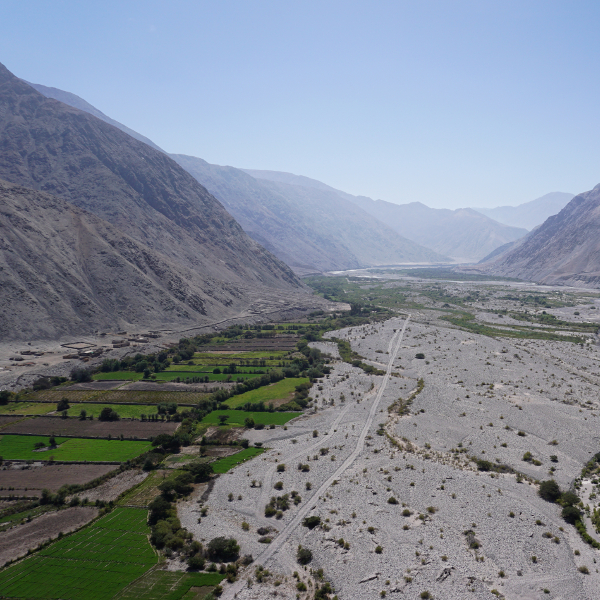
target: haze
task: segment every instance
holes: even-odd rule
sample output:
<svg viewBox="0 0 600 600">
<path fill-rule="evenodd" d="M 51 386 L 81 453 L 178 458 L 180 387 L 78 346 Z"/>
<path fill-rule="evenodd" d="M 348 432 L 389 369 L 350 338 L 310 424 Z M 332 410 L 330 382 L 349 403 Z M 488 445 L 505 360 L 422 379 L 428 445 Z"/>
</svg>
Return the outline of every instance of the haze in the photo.
<svg viewBox="0 0 600 600">
<path fill-rule="evenodd" d="M 596 28 L 600 15 L 600 6 L 589 2 L 295 2 L 104 2 L 100 4 L 74 2 L 4 1 L 0 24 L 0 50 L 7 67 L 24 79 L 74 92 L 114 118 L 145 135 L 169 152 L 198 156 L 212 163 L 248 168 L 286 171 L 311 177 L 348 192 L 399 203 L 419 201 L 433 207 L 518 205 L 553 191 L 578 193 L 597 185 L 598 139 L 599 52 Z"/>
</svg>

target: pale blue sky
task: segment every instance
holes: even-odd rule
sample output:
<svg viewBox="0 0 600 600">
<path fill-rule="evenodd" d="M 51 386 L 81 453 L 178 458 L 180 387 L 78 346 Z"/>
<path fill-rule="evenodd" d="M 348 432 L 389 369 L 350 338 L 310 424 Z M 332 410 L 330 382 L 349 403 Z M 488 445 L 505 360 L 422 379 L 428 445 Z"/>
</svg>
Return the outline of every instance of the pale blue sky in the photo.
<svg viewBox="0 0 600 600">
<path fill-rule="evenodd" d="M 312 177 L 346 191 L 401 203 L 417 200 L 434 207 L 489 206 L 526 202 L 551 191 L 582 192 L 600 183 L 600 2 L 511 0 L 319 1 L 176 1 L 2 0 L 0 7 L 0 61 L 21 78 L 74 92 L 110 116 L 147 136 L 167 151 L 195 155 L 217 164 L 287 171 Z"/>
</svg>

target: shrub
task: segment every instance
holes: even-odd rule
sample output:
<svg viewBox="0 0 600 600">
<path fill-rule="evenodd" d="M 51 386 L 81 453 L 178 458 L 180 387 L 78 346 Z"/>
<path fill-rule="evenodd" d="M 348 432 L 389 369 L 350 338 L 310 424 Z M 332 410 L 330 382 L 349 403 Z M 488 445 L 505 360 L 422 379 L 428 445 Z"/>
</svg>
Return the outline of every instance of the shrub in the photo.
<svg viewBox="0 0 600 600">
<path fill-rule="evenodd" d="M 381 554 L 383 551 L 383 550 L 382 546 L 378 545 L 375 549 L 375 553 Z"/>
<path fill-rule="evenodd" d="M 204 558 L 198 554 L 197 554 L 190 557 L 187 562 L 189 568 L 196 570 L 203 570 L 205 566 L 205 562 L 206 562 Z"/>
<path fill-rule="evenodd" d="M 415 353 L 415 358 L 418 359 L 424 359 L 425 357 L 424 353 L 417 353 L 416 355 Z"/>
<path fill-rule="evenodd" d="M 277 467 L 277 472 L 284 472 L 285 470 L 285 464 L 279 464 Z"/>
<path fill-rule="evenodd" d="M 578 568 L 578 571 L 583 574 L 589 574 L 589 570 L 587 566 L 583 565 Z"/>
<path fill-rule="evenodd" d="M 283 489 L 283 482 L 279 481 L 274 484 L 274 489 L 279 490 Z"/>
<path fill-rule="evenodd" d="M 561 497 L 561 492 L 559 487 L 555 480 L 551 480 L 541 481 L 539 488 L 538 493 L 541 498 L 549 502 L 555 502 Z"/>
<path fill-rule="evenodd" d="M 207 552 L 210 559 L 214 561 L 230 562 L 235 561 L 238 557 L 240 548 L 237 542 L 234 538 L 218 537 L 210 541 L 207 547 Z"/>
<path fill-rule="evenodd" d="M 297 560 L 299 564 L 304 565 L 309 564 L 313 556 L 310 550 L 299 545 L 297 552 Z"/>
<path fill-rule="evenodd" d="M 98 418 L 101 421 L 115 421 L 119 420 L 119 414 L 108 406 L 103 408 Z"/>
<path fill-rule="evenodd" d="M 77 382 L 88 382 L 92 380 L 92 373 L 91 369 L 80 367 L 75 367 L 70 374 L 70 380 Z"/>
<path fill-rule="evenodd" d="M 389 504 L 393 504 L 394 505 L 398 504 L 398 500 L 394 497 L 392 496 L 387 501 Z"/>
<path fill-rule="evenodd" d="M 69 409 L 70 407 L 67 397 L 63 397 L 57 404 L 57 409 L 56 407 L 57 412 L 61 412 Z"/>
<path fill-rule="evenodd" d="M 321 520 L 319 516 L 312 516 L 304 518 L 302 525 L 310 529 L 313 529 L 321 524 Z"/>
<path fill-rule="evenodd" d="M 575 524 L 575 522 L 581 520 L 581 514 L 579 510 L 575 507 L 570 505 L 567 505 L 562 509 L 561 514 L 562 518 L 567 522 L 571 524 Z"/>
</svg>

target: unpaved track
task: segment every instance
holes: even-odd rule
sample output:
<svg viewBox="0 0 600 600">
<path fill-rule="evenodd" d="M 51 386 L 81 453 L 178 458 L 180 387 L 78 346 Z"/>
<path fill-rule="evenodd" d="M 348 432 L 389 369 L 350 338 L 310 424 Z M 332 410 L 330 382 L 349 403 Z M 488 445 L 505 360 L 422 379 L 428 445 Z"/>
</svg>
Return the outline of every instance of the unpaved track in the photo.
<svg viewBox="0 0 600 600">
<path fill-rule="evenodd" d="M 344 462 L 306 501 L 302 507 L 293 518 L 267 548 L 253 561 L 258 564 L 263 564 L 271 558 L 283 545 L 305 517 L 314 507 L 314 500 L 323 495 L 333 482 L 341 476 L 352 464 L 364 448 L 364 443 L 379 407 L 380 401 L 391 376 L 394 360 L 402 343 L 404 334 L 411 315 L 409 313 L 401 330 L 397 331 L 391 339 L 388 346 L 389 358 L 388 365 L 380 387 L 353 452 Z M 245 579 L 240 577 L 236 582 L 225 590 L 222 596 L 223 600 L 233 600 L 236 594 L 247 585 Z M 342 415 L 335 421 L 338 422 Z"/>
</svg>

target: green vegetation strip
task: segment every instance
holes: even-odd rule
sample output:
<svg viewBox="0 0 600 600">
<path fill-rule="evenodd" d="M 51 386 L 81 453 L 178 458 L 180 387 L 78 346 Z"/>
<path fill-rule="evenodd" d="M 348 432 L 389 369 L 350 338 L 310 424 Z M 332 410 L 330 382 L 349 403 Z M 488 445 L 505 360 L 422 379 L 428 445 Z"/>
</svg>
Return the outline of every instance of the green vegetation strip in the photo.
<svg viewBox="0 0 600 600">
<path fill-rule="evenodd" d="M 35 451 L 35 444 L 41 442 L 49 444 L 49 436 L 35 436 L 1 435 L 0 440 L 0 454 L 4 459 L 15 460 L 27 460 L 46 461 L 51 459 L 59 461 L 106 461 L 111 462 L 116 461 L 123 462 L 136 457 L 150 449 L 150 444 L 144 441 L 108 440 L 55 437 L 57 447 L 42 451 Z"/>
<path fill-rule="evenodd" d="M 286 378 L 276 383 L 232 397 L 224 403 L 231 408 L 236 408 L 247 403 L 255 404 L 262 401 L 266 404 L 278 400 L 285 399 L 293 394 L 297 385 L 309 382 L 309 378 Z"/>
<path fill-rule="evenodd" d="M 576 343 L 582 343 L 585 339 L 579 336 L 563 335 L 548 331 L 543 331 L 532 329 L 528 329 L 517 326 L 512 328 L 500 329 L 483 324 L 476 321 L 474 315 L 467 313 L 459 313 L 452 315 L 447 315 L 440 318 L 455 325 L 460 328 L 474 333 L 491 337 L 501 337 L 525 339 L 539 339 L 553 341 L 564 341 Z"/>
<path fill-rule="evenodd" d="M 210 592 L 210 589 L 217 585 L 226 577 L 218 573 L 199 573 L 173 572 L 158 570 L 152 570 L 141 578 L 133 583 L 117 596 L 115 600 L 179 600 L 183 598 L 193 598 L 202 597 Z M 200 597 L 193 588 L 204 588 Z"/>
<path fill-rule="evenodd" d="M 125 418 L 139 418 L 142 414 L 146 415 L 157 414 L 157 405 L 136 405 L 114 404 L 93 404 L 88 403 L 84 404 L 72 404 L 67 412 L 69 417 L 76 417 L 80 416 L 81 411 L 85 409 L 87 418 L 91 416 L 97 418 L 103 409 L 107 407 L 117 412 L 120 417 Z"/>
<path fill-rule="evenodd" d="M 157 558 L 148 541 L 147 511 L 141 509 L 117 508 L 111 513 L 99 519 L 93 524 L 49 545 L 36 554 L 17 563 L 0 572 L 0 587 L 3 598 L 32 598 L 76 600 L 108 600 L 142 575 L 157 562 Z"/>
<path fill-rule="evenodd" d="M 201 423 L 214 425 L 220 423 L 219 416 L 227 415 L 228 419 L 225 421 L 225 425 L 244 426 L 246 418 L 251 418 L 255 424 L 272 425 L 283 425 L 292 419 L 303 414 L 299 412 L 249 412 L 237 410 L 217 410 L 210 413 L 203 418 Z"/>
<path fill-rule="evenodd" d="M 212 463 L 214 473 L 220 474 L 225 473 L 236 466 L 261 454 L 265 450 L 261 448 L 247 448 L 233 455 L 219 459 Z"/>
<path fill-rule="evenodd" d="M 42 415 L 55 410 L 57 407 L 49 404 L 44 404 L 28 402 L 11 402 L 6 405 L 0 406 L 0 415 L 6 415 L 10 416 L 11 414 L 28 415 Z"/>
</svg>

